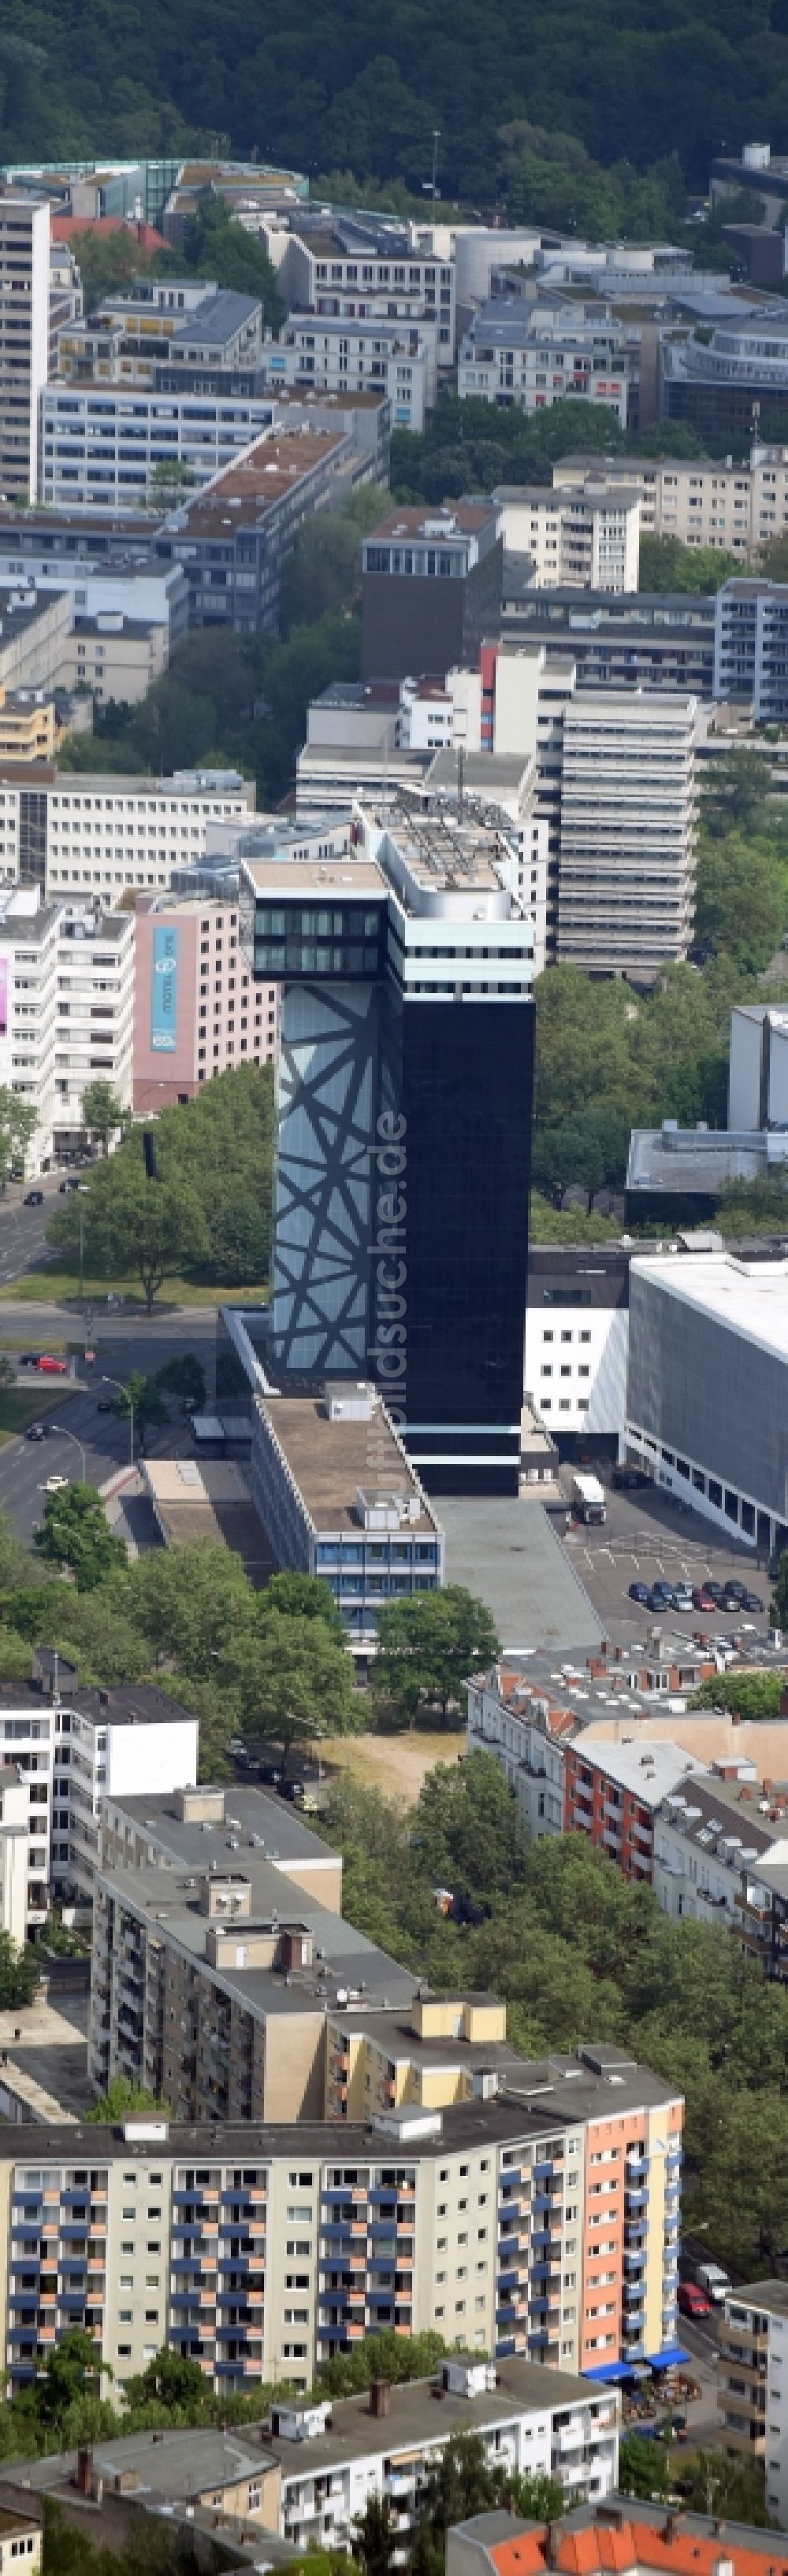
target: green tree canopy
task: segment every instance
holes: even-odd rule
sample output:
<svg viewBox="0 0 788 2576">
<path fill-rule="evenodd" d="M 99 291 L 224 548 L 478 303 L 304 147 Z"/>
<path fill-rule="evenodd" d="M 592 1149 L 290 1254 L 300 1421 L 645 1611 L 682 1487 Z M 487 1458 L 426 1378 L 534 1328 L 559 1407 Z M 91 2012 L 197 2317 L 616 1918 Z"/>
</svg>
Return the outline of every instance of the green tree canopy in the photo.
<svg viewBox="0 0 788 2576">
<path fill-rule="evenodd" d="M 103 1078 L 97 1077 L 85 1087 L 82 1097 L 82 1114 L 84 1126 L 93 1137 L 99 1141 L 104 1157 L 108 1154 L 111 1136 L 122 1131 L 129 1121 L 129 1111 L 120 1100 L 111 1083 Z"/>
<path fill-rule="evenodd" d="M 412 1717 L 420 1705 L 437 1704 L 445 1720 L 450 1705 L 461 1700 L 463 1685 L 470 1673 L 490 1667 L 500 1648 L 493 1621 L 484 1604 L 459 1585 L 450 1586 L 385 1605 L 378 1619 L 379 1651 L 372 1669 L 371 1684 L 376 1697 L 393 1701 L 402 1712 Z"/>
<path fill-rule="evenodd" d="M 102 1501 L 91 1485 L 76 1481 L 55 1494 L 45 1496 L 42 1524 L 35 1537 L 35 1542 L 46 1561 L 70 1568 L 79 1591 L 92 1591 L 126 1563 L 125 1543 L 111 1533 Z"/>
<path fill-rule="evenodd" d="M 128 2118 L 136 2116 L 168 2117 L 169 2107 L 146 2088 L 122 2076 L 115 2077 L 84 2117 L 91 2123 L 119 2126 Z"/>
</svg>

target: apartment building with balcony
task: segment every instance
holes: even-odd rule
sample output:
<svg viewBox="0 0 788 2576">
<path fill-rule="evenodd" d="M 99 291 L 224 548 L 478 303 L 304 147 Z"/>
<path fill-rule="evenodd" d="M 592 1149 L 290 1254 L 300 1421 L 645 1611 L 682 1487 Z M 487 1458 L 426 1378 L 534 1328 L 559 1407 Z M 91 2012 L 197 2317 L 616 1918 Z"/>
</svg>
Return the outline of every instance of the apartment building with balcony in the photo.
<svg viewBox="0 0 788 2576">
<path fill-rule="evenodd" d="M 233 391 L 161 390 L 142 381 L 116 382 L 117 366 L 107 361 L 108 382 L 98 371 L 85 381 L 79 373 L 69 382 L 57 378 L 43 388 L 40 398 L 40 498 L 55 512 L 83 508 L 109 515 L 150 502 L 161 511 L 179 499 L 178 476 L 182 472 L 184 491 L 207 482 L 272 427 L 276 409 L 269 391 L 239 394 Z M 167 472 L 172 472 L 172 492 L 167 491 Z"/>
<path fill-rule="evenodd" d="M 727 2452 L 764 2465 L 767 2512 L 784 2529 L 788 2520 L 788 2281 L 767 2279 L 728 2291 L 720 2320 L 718 2394 L 721 2443 Z"/>
<path fill-rule="evenodd" d="M 534 584 L 537 589 L 564 587 L 608 593 L 637 592 L 639 575 L 640 503 L 638 492 L 610 476 L 593 480 L 590 475 L 583 483 L 555 485 L 550 490 L 537 486 L 498 486 L 492 495 L 500 510 L 505 551 L 529 559 Z"/>
<path fill-rule="evenodd" d="M 271 396 L 281 388 L 342 398 L 349 391 L 372 393 L 389 401 L 393 426 L 421 433 L 437 397 L 438 370 L 434 326 L 423 322 L 417 305 L 404 298 L 402 310 L 369 307 L 364 319 L 313 313 L 290 313 L 277 341 L 266 345 L 261 376 Z"/>
<path fill-rule="evenodd" d="M 82 1094 L 96 1073 L 107 1077 L 123 1102 L 130 1105 L 134 926 L 128 914 L 107 914 L 42 900 L 41 886 L 31 885 L 0 895 L 0 1073 L 36 1112 L 36 1123 L 26 1150 L 26 1170 L 34 1173 L 84 1139 Z"/>
<path fill-rule="evenodd" d="M 661 1909 L 674 1920 L 691 1919 L 725 1928 L 760 1965 L 771 1980 L 788 1981 L 788 1808 L 770 1783 L 759 1784 L 752 1762 L 732 1766 L 733 1778 L 686 1778 L 668 1792 L 655 1814 L 653 1884 Z"/>
<path fill-rule="evenodd" d="M 515 555 L 504 556 L 504 591 L 501 636 L 514 650 L 520 644 L 543 650 L 549 661 L 571 657 L 576 665 L 577 687 L 679 692 L 710 700 L 713 694 L 715 600 L 705 595 L 596 591 L 587 595 L 580 615 L 576 589 L 570 586 L 542 592 L 526 578 L 526 569 Z"/>
<path fill-rule="evenodd" d="M 196 1779 L 198 1721 L 157 1691 L 143 1684 L 101 1691 L 82 1684 L 66 1659 L 43 1647 L 34 1650 L 32 1682 L 4 1684 L 0 1693 L 0 1755 L 4 1764 L 0 1842 L 0 1860 L 6 1912 L 13 1912 L 4 1925 L 20 1941 L 39 1931 L 55 1899 L 92 1897 L 98 1854 L 100 1804 L 107 1793 L 132 1786 L 144 1761 L 147 1776 L 162 1789 L 174 1781 Z"/>
<path fill-rule="evenodd" d="M 693 936 L 697 792 L 696 785 L 697 701 L 692 697 L 584 690 L 570 699 L 563 718 L 557 960 L 580 966 L 591 975 L 622 975 L 645 987 L 652 985 L 667 964 L 685 958 Z"/>
<path fill-rule="evenodd" d="M 788 527 L 788 448 L 755 441 L 748 460 L 693 460 L 623 459 L 607 464 L 581 452 L 561 460 L 553 468 L 553 491 L 580 485 L 586 489 L 616 487 L 639 499 L 641 532 L 674 539 L 687 546 L 722 549 L 739 556 L 743 565 L 756 562 L 761 548 Z"/>
<path fill-rule="evenodd" d="M 250 432 L 251 441 L 191 499 L 187 497 L 160 527 L 155 539 L 155 560 L 182 564 L 189 584 L 189 617 L 192 627 L 225 626 L 239 633 L 278 632 L 281 565 L 294 546 L 301 527 L 315 511 L 353 491 L 358 484 L 379 479 L 378 445 L 363 444 L 341 418 L 320 429 L 307 422 L 263 438 Z M 368 428 L 378 420 L 377 400 L 368 413 Z"/>
<path fill-rule="evenodd" d="M 330 216 L 316 222 L 311 207 L 308 218 L 293 212 L 287 234 L 274 225 L 269 229 L 268 243 L 291 314 L 309 312 L 321 318 L 348 316 L 355 307 L 355 318 L 364 319 L 368 306 L 412 301 L 435 336 L 439 368 L 452 368 L 455 357 L 455 262 L 424 239 L 414 239 L 414 228 L 363 214 L 339 217 L 333 209 Z"/>
<path fill-rule="evenodd" d="M 460 398 L 483 399 L 497 407 L 520 408 L 531 413 L 573 396 L 580 403 L 605 404 L 624 427 L 638 425 L 640 350 L 636 335 L 602 308 L 528 306 L 518 297 L 494 298 L 472 318 L 458 351 L 458 391 Z"/>
</svg>

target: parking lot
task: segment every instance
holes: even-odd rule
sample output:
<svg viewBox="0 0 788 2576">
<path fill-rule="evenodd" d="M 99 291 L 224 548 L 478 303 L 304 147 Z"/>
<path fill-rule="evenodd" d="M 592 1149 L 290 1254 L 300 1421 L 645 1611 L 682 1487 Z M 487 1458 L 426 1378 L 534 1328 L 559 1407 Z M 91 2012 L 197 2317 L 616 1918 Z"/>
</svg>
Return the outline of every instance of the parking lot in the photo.
<svg viewBox="0 0 788 2576">
<path fill-rule="evenodd" d="M 691 1636 L 699 1627 L 729 1639 L 739 1635 L 765 1641 L 771 1588 L 765 1563 L 758 1564 L 756 1554 L 655 1486 L 621 1493 L 611 1490 L 608 1473 L 602 1471 L 606 1508 L 605 1525 L 596 1528 L 568 1520 L 564 1538 L 567 1552 L 610 1636 L 621 1641 L 643 1634 L 644 1624 L 662 1614 L 663 1622 Z M 669 1610 L 660 1615 L 628 1599 L 628 1585 L 635 1580 L 650 1586 L 659 1580 L 700 1585 L 706 1575 L 721 1586 L 731 1577 L 752 1589 L 764 1603 L 763 1613 L 729 1614 L 718 1609 L 709 1612 Z M 561 1482 L 570 1505 L 571 1470 L 563 1469 Z"/>
</svg>

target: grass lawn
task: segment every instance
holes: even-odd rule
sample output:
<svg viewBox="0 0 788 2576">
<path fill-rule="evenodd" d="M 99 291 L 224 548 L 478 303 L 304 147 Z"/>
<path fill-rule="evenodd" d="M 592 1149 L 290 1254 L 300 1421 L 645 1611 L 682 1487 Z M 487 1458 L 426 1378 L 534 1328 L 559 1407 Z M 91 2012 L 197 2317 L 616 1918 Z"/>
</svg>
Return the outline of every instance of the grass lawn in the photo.
<svg viewBox="0 0 788 2576">
<path fill-rule="evenodd" d="M 267 1301 L 267 1288 L 258 1283 L 230 1289 L 176 1276 L 166 1279 L 154 1302 L 153 1314 L 167 1307 L 216 1307 L 221 1304 L 236 1305 L 258 1305 Z M 28 1272 L 2 1288 L 0 1299 L 16 1303 L 69 1304 L 79 1300 L 80 1284 L 78 1274 L 48 1266 Z M 138 1278 L 120 1279 L 109 1282 L 111 1294 L 131 1304 L 143 1314 L 147 1309 Z M 94 1306 L 96 1322 L 101 1309 L 107 1309 L 108 1280 L 92 1281 L 86 1277 L 83 1284 L 84 1303 Z"/>
<path fill-rule="evenodd" d="M 389 1798 L 407 1806 L 416 1802 L 426 1774 L 438 1763 L 454 1764 L 467 1749 L 466 1733 L 447 1729 L 430 1732 L 411 1731 L 396 1735 L 365 1734 L 325 1740 L 311 1749 L 320 1755 L 327 1770 L 347 1769 L 362 1786 L 378 1788 Z"/>
<path fill-rule="evenodd" d="M 74 1393 L 71 1384 L 54 1383 L 49 1379 L 38 1378 L 29 1388 L 0 1388 L 0 1446 L 24 1432 L 34 1420 L 49 1416 L 53 1409 Z"/>
</svg>

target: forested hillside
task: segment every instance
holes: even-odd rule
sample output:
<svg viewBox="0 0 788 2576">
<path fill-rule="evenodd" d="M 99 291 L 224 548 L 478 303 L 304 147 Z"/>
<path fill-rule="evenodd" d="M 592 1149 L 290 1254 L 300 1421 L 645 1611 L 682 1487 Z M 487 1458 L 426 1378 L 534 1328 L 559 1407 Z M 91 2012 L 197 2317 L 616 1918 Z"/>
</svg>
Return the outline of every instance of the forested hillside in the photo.
<svg viewBox="0 0 788 2576">
<path fill-rule="evenodd" d="M 641 172 L 676 151 L 691 186 L 705 185 L 710 152 L 754 134 L 788 138 L 788 0 L 584 0 L 469 0 L 348 0 L 338 9 L 332 0 L 170 0 L 165 10 L 126 0 L 4 0 L 0 46 L 0 145 L 6 159 L 34 153 L 153 152 L 210 143 L 294 163 L 308 171 L 345 170 L 366 181 L 399 178 L 419 190 L 431 171 L 432 128 L 440 127 L 442 194 L 489 206 L 511 174 L 512 148 L 502 145 L 501 130 L 519 122 L 581 140 L 594 160 L 607 165 L 630 159 Z"/>
</svg>

